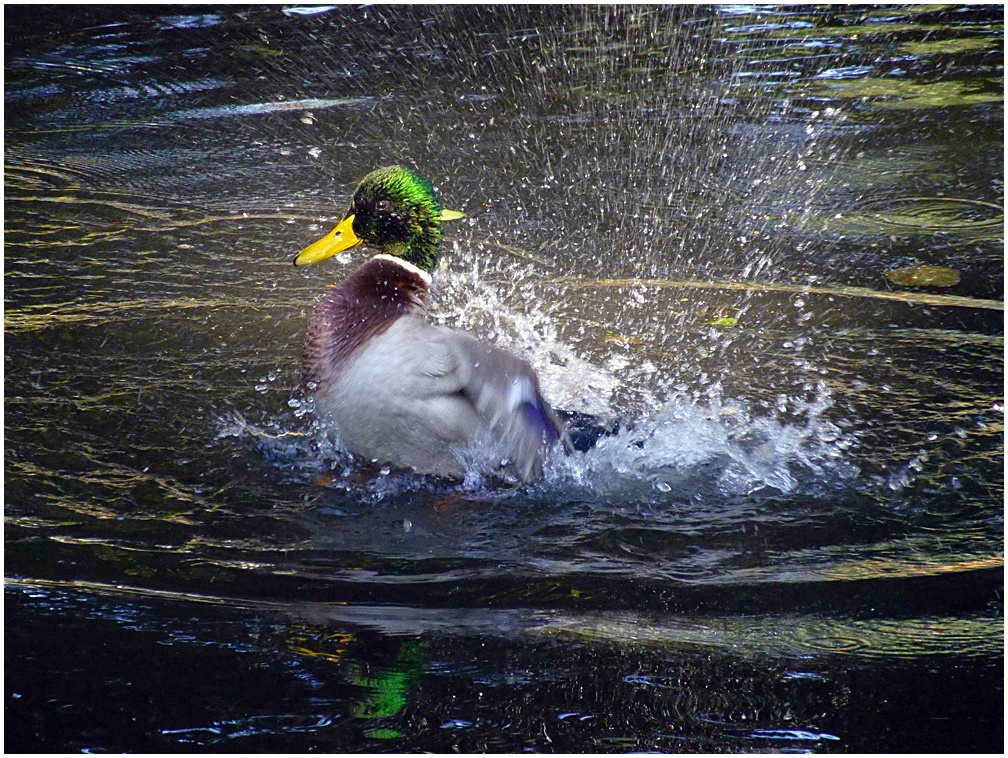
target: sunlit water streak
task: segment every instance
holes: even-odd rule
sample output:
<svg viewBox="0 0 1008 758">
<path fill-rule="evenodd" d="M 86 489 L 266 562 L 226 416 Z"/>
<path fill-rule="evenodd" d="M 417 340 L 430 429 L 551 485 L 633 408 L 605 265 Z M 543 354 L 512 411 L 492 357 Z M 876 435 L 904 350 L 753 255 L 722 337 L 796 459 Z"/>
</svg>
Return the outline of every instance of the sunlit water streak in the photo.
<svg viewBox="0 0 1008 758">
<path fill-rule="evenodd" d="M 393 636 L 410 637 L 424 633 L 454 631 L 516 635 L 569 636 L 586 639 L 620 640 L 659 645 L 672 641 L 701 648 L 728 648 L 784 656 L 800 656 L 814 651 L 859 658 L 915 657 L 950 653 L 970 657 L 988 654 L 1004 644 L 1003 632 L 991 626 L 987 615 L 964 618 L 941 616 L 897 620 L 885 619 L 826 618 L 816 615 L 750 615 L 743 618 L 693 617 L 671 621 L 667 618 L 652 619 L 642 614 L 616 613 L 580 614 L 540 610 L 476 610 L 447 615 L 444 608 L 413 608 L 358 605 L 342 608 L 324 604 L 278 602 L 130 588 L 91 582 L 56 582 L 11 580 L 11 586 L 48 599 L 57 607 L 68 592 L 85 591 L 100 597 L 120 600 L 131 597 L 148 601 L 156 599 L 175 604 L 202 604 L 226 608 L 283 614 L 314 625 L 341 623 L 374 629 Z M 998 567 L 995 563 L 987 567 L 962 567 L 966 570 Z M 645 677 L 641 677 L 641 684 L 652 683 Z"/>
</svg>

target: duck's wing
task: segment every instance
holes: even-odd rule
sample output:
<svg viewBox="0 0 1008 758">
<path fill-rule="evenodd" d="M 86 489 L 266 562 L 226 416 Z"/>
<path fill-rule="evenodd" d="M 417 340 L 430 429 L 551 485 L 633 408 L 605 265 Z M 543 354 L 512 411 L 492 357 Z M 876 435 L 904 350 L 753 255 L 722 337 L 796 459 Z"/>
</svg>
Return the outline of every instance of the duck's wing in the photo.
<svg viewBox="0 0 1008 758">
<path fill-rule="evenodd" d="M 421 471 L 450 475 L 460 473 L 460 464 L 451 453 L 485 436 L 523 481 L 532 481 L 542 476 L 542 456 L 547 446 L 559 441 L 567 452 L 572 450 L 565 426 L 541 394 L 535 371 L 528 363 L 506 351 L 483 344 L 464 331 L 431 324 L 419 316 L 405 315 L 359 352 L 342 379 L 340 397 L 332 405 L 331 415 L 336 416 L 342 438 L 358 455 L 385 460 Z"/>
<path fill-rule="evenodd" d="M 497 440 L 503 443 L 512 466 L 524 481 L 538 479 L 542 473 L 542 453 L 549 445 L 559 442 L 567 453 L 573 449 L 564 425 L 542 394 L 536 373 L 530 364 L 507 351 L 484 344 L 464 331 L 445 329 L 445 337 L 457 358 L 455 367 L 461 389 L 473 404 L 479 417 Z"/>
</svg>

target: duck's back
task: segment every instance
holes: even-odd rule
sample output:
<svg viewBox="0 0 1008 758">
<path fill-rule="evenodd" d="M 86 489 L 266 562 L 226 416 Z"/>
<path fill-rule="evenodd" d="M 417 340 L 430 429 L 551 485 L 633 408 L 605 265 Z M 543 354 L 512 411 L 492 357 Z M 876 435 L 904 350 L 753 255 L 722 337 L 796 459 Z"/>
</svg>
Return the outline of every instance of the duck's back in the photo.
<svg viewBox="0 0 1008 758">
<path fill-rule="evenodd" d="M 480 418 L 461 387 L 457 357 L 451 345 L 451 331 L 431 324 L 416 316 L 405 316 L 398 319 L 384 332 L 362 346 L 327 392 L 316 394 L 316 411 L 334 425 L 342 442 L 351 452 L 365 459 L 413 469 L 421 473 L 457 478 L 464 476 L 463 467 L 457 454 L 473 437 L 480 425 Z"/>
</svg>

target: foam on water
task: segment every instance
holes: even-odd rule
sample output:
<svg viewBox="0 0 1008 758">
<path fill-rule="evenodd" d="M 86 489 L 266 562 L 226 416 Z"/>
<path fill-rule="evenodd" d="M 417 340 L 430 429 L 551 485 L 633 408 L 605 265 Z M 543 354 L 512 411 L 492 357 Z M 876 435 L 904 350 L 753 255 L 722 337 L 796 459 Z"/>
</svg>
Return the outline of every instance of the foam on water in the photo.
<svg viewBox="0 0 1008 758">
<path fill-rule="evenodd" d="M 853 486 L 860 470 L 851 460 L 850 449 L 856 442 L 824 416 L 831 403 L 828 389 L 821 387 L 820 401 L 807 407 L 805 416 L 797 419 L 755 415 L 740 401 L 714 396 L 704 405 L 679 396 L 644 418 L 623 420 L 617 432 L 601 436 L 593 448 L 566 456 L 554 450 L 546 461 L 544 482 L 534 487 L 550 494 L 561 490 L 567 497 L 645 502 L 664 497 L 675 499 L 746 496 L 763 490 L 783 494 L 813 494 Z M 495 441 L 481 438 L 457 453 L 467 468 L 464 482 L 453 485 L 351 459 L 334 435 L 314 422 L 300 431 L 263 429 L 235 414 L 221 421 L 217 439 L 232 437 L 248 441 L 272 464 L 301 478 L 308 474 L 315 482 L 347 490 L 374 502 L 409 491 L 445 488 L 486 494 L 515 485 L 494 473 L 502 455 Z"/>
</svg>

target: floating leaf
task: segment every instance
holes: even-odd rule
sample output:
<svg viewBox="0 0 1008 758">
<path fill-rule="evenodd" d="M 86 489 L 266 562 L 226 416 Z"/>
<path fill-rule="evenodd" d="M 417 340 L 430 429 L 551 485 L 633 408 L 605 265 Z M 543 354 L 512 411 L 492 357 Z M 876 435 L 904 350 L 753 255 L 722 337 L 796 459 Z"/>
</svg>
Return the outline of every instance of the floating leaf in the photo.
<svg viewBox="0 0 1008 758">
<path fill-rule="evenodd" d="M 738 326 L 738 320 L 736 317 L 728 316 L 723 316 L 715 320 L 710 320 L 705 323 L 712 326 L 729 328 Z"/>
<path fill-rule="evenodd" d="M 889 282 L 900 286 L 915 287 L 951 287 L 957 285 L 960 281 L 960 272 L 954 269 L 942 266 L 926 265 L 916 265 L 906 268 L 886 271 L 884 275 Z"/>
</svg>

